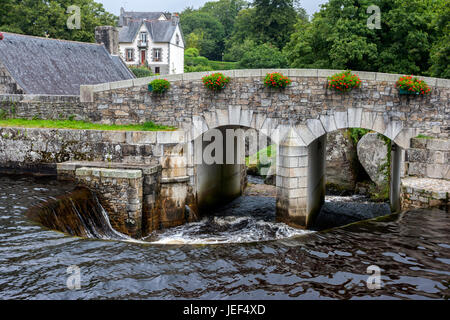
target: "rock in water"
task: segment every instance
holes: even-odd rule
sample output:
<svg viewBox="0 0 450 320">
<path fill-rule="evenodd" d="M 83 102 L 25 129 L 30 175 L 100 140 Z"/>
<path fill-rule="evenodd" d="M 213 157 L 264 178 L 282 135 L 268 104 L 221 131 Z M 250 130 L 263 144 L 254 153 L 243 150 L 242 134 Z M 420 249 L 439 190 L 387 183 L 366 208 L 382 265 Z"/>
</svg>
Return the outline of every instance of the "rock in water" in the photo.
<svg viewBox="0 0 450 320">
<path fill-rule="evenodd" d="M 382 187 L 388 183 L 386 175 L 386 170 L 384 170 L 388 157 L 388 147 L 386 144 L 377 133 L 368 133 L 362 137 L 362 139 L 358 142 L 357 149 L 358 158 L 361 164 L 364 168 L 371 179 L 377 186 Z"/>
</svg>

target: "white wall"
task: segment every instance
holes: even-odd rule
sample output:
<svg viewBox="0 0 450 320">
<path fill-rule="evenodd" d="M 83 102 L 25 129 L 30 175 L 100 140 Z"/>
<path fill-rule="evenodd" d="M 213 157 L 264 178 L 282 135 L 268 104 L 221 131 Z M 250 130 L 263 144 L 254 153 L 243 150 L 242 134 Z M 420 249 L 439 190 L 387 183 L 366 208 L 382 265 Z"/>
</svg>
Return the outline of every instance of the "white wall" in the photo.
<svg viewBox="0 0 450 320">
<path fill-rule="evenodd" d="M 170 74 L 175 74 L 184 73 L 184 52 L 185 44 L 184 44 L 179 25 L 178 25 L 176 29 L 170 42 L 170 64 L 169 66 Z M 178 34 L 180 41 L 179 45 L 176 45 L 176 40 Z"/>
</svg>

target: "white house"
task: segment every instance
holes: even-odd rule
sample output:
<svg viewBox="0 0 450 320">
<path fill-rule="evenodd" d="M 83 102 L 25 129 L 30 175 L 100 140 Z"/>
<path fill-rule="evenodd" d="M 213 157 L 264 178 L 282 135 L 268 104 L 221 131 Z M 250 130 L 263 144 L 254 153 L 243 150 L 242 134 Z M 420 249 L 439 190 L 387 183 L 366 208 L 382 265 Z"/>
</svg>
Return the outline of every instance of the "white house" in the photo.
<svg viewBox="0 0 450 320">
<path fill-rule="evenodd" d="M 175 14 L 168 17 L 163 12 L 126 12 L 122 7 L 119 19 L 119 52 L 126 64 L 130 66 L 148 65 L 154 74 L 176 74 L 184 72 L 184 55 L 185 41 L 179 23 L 179 17 Z"/>
</svg>

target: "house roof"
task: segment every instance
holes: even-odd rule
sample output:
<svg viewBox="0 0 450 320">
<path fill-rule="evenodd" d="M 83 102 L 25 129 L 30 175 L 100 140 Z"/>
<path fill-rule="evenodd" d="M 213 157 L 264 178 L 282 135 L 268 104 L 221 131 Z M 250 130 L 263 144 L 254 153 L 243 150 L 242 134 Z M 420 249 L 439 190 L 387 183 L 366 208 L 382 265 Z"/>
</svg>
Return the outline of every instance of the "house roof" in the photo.
<svg viewBox="0 0 450 320">
<path fill-rule="evenodd" d="M 135 78 L 120 57 L 110 55 L 103 45 L 35 37 L 8 33 L 4 33 L 4 39 L 0 41 L 0 60 L 8 70 L 14 79 L 24 90 L 26 94 L 73 95 L 80 95 L 80 85 L 89 85 L 130 79 Z"/>
<path fill-rule="evenodd" d="M 120 15 L 119 20 L 119 27 L 125 26 L 126 24 L 124 20 L 125 17 L 130 19 L 131 20 L 156 20 L 160 18 L 163 14 L 165 16 L 164 12 L 127 12 L 123 11 Z"/>
<path fill-rule="evenodd" d="M 170 42 L 177 27 L 177 24 L 174 25 L 171 20 L 164 21 L 160 20 L 153 20 L 151 21 L 145 20 L 141 21 L 136 21 L 130 22 L 128 26 L 120 27 L 119 36 L 119 43 L 129 43 L 133 42 L 137 35 L 143 23 L 144 23 L 148 31 L 153 42 Z"/>
</svg>

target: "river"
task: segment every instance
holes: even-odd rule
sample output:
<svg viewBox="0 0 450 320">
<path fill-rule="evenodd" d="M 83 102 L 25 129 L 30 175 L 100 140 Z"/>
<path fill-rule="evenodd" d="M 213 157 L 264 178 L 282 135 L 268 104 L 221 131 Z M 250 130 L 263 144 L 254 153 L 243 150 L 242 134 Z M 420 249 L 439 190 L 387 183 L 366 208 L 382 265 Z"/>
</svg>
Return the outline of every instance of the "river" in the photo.
<svg viewBox="0 0 450 320">
<path fill-rule="evenodd" d="M 2 176 L 0 183 L 0 299 L 374 299 L 448 299 L 450 295 L 450 214 L 439 210 L 416 210 L 365 221 L 325 231 L 300 231 L 275 222 L 275 200 L 269 197 L 245 196 L 197 223 L 153 234 L 146 241 L 83 239 L 47 229 L 27 219 L 25 213 L 30 207 L 68 192 L 74 187 L 48 178 Z M 76 291 L 67 288 L 68 266 L 80 267 L 81 288 Z M 381 289 L 368 289 L 368 266 L 377 266 L 381 271 Z"/>
</svg>

